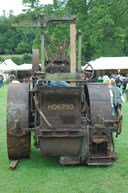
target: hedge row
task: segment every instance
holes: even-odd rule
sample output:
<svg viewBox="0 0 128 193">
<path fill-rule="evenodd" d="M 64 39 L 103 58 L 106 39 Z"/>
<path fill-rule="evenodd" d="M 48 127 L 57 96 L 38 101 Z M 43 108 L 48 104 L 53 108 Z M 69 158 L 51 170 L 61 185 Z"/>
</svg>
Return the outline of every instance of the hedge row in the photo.
<svg viewBox="0 0 128 193">
<path fill-rule="evenodd" d="M 20 55 L 1 55 L 0 58 L 1 63 L 2 62 L 6 59 L 10 59 L 18 65 L 25 64 L 25 63 L 28 64 L 32 64 L 32 54 L 24 53 L 26 54 Z"/>
</svg>

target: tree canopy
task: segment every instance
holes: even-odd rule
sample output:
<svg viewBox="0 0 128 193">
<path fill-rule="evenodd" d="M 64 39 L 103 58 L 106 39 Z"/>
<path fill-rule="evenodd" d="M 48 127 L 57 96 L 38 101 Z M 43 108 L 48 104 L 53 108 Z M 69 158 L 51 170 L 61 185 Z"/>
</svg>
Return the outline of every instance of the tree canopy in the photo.
<svg viewBox="0 0 128 193">
<path fill-rule="evenodd" d="M 53 5 L 41 5 L 39 0 L 22 0 L 23 4 L 28 8 L 25 12 L 29 14 L 34 13 L 36 14 L 43 13 L 58 15 L 76 15 L 78 19 L 77 30 L 81 30 L 83 38 L 82 49 L 82 59 L 87 61 L 103 56 L 128 56 L 128 25 L 127 27 L 128 19 L 128 7 L 127 0 L 53 0 Z M 2 16 L 0 18 L 0 54 L 14 54 L 31 53 L 32 47 L 36 48 L 40 48 L 40 34 L 39 29 L 34 29 L 14 28 L 10 25 L 13 17 L 11 13 L 10 17 Z M 61 40 L 69 39 L 68 34 L 69 30 L 68 27 L 60 27 L 59 25 L 55 25 L 49 27 L 45 32 L 49 37 L 52 40 L 57 44 Z"/>
</svg>

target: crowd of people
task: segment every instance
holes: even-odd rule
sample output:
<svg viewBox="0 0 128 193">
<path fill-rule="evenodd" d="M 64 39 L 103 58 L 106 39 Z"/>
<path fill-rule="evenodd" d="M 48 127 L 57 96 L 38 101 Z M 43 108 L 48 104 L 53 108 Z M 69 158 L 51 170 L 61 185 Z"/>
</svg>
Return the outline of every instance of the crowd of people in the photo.
<svg viewBox="0 0 128 193">
<path fill-rule="evenodd" d="M 21 83 L 16 79 L 16 75 L 14 74 L 10 74 L 8 78 L 8 81 L 12 83 Z M 4 77 L 2 73 L 0 73 L 0 87 L 4 87 Z"/>
<path fill-rule="evenodd" d="M 115 116 L 116 116 L 117 109 L 120 109 L 121 110 L 123 102 L 125 102 L 123 95 L 125 94 L 126 96 L 126 101 L 128 101 L 128 73 L 126 77 L 124 76 L 118 75 L 120 74 L 116 75 L 112 73 L 111 76 L 106 75 L 102 77 L 103 81 L 103 82 L 107 84 L 109 88 L 111 100 L 112 110 L 112 115 Z M 15 83 L 21 83 L 17 80 L 16 79 L 16 75 L 12 74 L 11 73 L 9 77 L 10 81 L 10 82 Z M 2 74 L 0 74 L 0 87 L 4 87 L 4 78 Z M 101 79 L 101 77 L 98 78 Z"/>
<path fill-rule="evenodd" d="M 111 101 L 112 109 L 112 113 L 113 117 L 116 116 L 116 112 L 119 110 L 117 109 L 121 110 L 122 106 L 125 101 L 123 94 L 125 93 L 126 95 L 126 99 L 128 102 L 128 77 L 123 77 L 125 76 L 121 77 L 119 74 L 116 76 L 107 77 L 109 76 L 105 75 L 103 78 L 103 82 L 107 84 L 109 88 Z"/>
</svg>

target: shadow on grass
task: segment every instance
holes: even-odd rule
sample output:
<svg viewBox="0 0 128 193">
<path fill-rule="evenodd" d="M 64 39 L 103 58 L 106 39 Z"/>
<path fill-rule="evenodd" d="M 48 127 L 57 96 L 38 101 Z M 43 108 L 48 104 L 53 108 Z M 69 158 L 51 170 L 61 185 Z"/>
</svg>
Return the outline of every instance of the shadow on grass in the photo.
<svg viewBox="0 0 128 193">
<path fill-rule="evenodd" d="M 59 166 L 60 166 L 59 161 L 59 159 L 55 157 L 50 157 L 42 156 L 40 155 L 40 151 L 33 147 L 32 146 L 31 151 L 30 157 L 29 159 L 25 159 L 21 160 L 20 161 L 22 165 L 27 165 L 27 167 L 32 168 L 39 168 L 37 169 L 41 168 L 39 169 L 44 168 L 55 168 Z"/>
<path fill-rule="evenodd" d="M 95 165 L 68 165 L 64 166 L 60 164 L 59 159 L 59 157 L 52 157 L 44 156 L 40 155 L 40 151 L 38 150 L 34 147 L 32 147 L 32 149 L 31 154 L 29 159 L 27 159 L 21 160 L 21 164 L 24 165 L 24 164 L 29 166 L 26 167 L 41 169 L 45 168 L 49 169 L 47 168 L 55 168 L 53 169 L 60 168 L 64 168 L 69 170 L 74 168 L 83 169 L 81 168 L 86 168 L 87 170 L 90 169 L 94 170 L 94 168 L 97 170 L 102 169 L 107 170 L 108 168 L 110 169 L 112 168 L 114 163 L 111 165 L 93 166 Z"/>
</svg>

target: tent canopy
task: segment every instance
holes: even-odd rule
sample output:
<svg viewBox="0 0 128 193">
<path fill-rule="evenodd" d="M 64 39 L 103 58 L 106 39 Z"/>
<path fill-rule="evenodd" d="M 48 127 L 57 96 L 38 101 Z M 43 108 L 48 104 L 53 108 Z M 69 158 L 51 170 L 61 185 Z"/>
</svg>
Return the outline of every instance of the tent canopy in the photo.
<svg viewBox="0 0 128 193">
<path fill-rule="evenodd" d="M 6 59 L 0 66 L 0 70 L 3 71 L 17 71 L 18 67 L 18 65 L 17 65 L 10 59 Z"/>
<path fill-rule="evenodd" d="M 128 69 L 128 57 L 101 57 L 95 60 L 96 61 L 91 61 L 89 62 L 92 66 L 94 70 L 115 70 Z M 86 68 L 89 70 L 90 70 L 90 68 Z"/>
<path fill-rule="evenodd" d="M 32 64 L 28 64 L 16 65 L 11 59 L 7 59 L 1 64 L 0 65 L 0 71 L 4 72 L 7 71 L 25 71 L 33 69 L 32 68 Z"/>
<path fill-rule="evenodd" d="M 94 70 L 117 70 L 128 69 L 128 57 L 101 57 L 99 58 L 94 61 L 90 61 L 89 64 L 91 64 Z M 7 59 L 1 64 L 0 65 L 0 71 L 21 71 L 19 70 L 24 71 L 31 70 L 32 68 L 32 64 L 28 64 L 16 65 L 11 59 Z M 85 66 L 82 66 L 82 69 L 87 66 L 86 65 L 85 63 Z M 87 70 L 91 70 L 90 66 L 89 68 L 88 66 Z"/>
<path fill-rule="evenodd" d="M 18 66 L 18 71 L 25 71 L 32 70 L 32 64 L 23 64 Z"/>
</svg>

